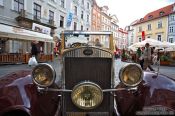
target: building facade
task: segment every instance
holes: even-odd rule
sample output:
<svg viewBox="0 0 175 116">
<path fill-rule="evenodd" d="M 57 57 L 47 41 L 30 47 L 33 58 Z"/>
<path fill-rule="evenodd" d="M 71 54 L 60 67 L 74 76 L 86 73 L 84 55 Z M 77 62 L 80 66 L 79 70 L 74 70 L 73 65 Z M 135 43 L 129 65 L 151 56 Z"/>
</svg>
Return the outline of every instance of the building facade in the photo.
<svg viewBox="0 0 175 116">
<path fill-rule="evenodd" d="M 119 37 L 118 35 L 119 39 L 118 44 L 119 42 L 118 47 L 121 51 L 121 49 L 127 49 L 128 45 L 127 37 L 128 35 L 127 31 L 121 28 L 118 29 Z"/>
<path fill-rule="evenodd" d="M 134 42 L 134 28 L 132 26 L 128 26 L 127 25 L 126 30 L 128 34 L 127 39 L 127 46 L 129 46 L 133 44 Z"/>
<path fill-rule="evenodd" d="M 114 43 L 116 48 L 118 48 L 119 44 L 118 31 L 119 26 L 118 25 L 118 19 L 116 15 L 112 15 L 111 18 L 111 30 L 113 33 Z"/>
<path fill-rule="evenodd" d="M 169 24 L 168 22 L 168 37 L 167 41 L 173 43 L 175 42 L 175 2 L 172 9 L 172 13 L 169 15 L 168 20 Z"/>
<path fill-rule="evenodd" d="M 53 51 L 53 46 L 54 41 L 53 40 L 53 36 L 55 35 L 55 31 L 57 27 L 58 23 L 56 20 L 58 19 L 57 15 L 60 8 L 60 4 L 59 4 L 58 0 L 31 0 L 33 1 L 25 0 L 13 0 L 9 1 L 5 0 L 0 0 L 0 54 L 5 56 L 5 54 L 9 55 L 14 54 L 23 54 L 21 55 L 29 54 L 31 51 L 31 43 L 35 41 L 36 43 L 37 41 L 37 46 L 39 54 L 42 55 L 43 59 L 45 59 L 46 55 L 52 55 Z M 25 55 L 21 60 L 26 59 Z"/>
<path fill-rule="evenodd" d="M 66 7 L 67 5 L 67 11 L 68 15 L 67 13 L 66 26 L 66 30 L 91 30 L 91 15 L 92 5 L 93 1 L 91 0 L 67 0 Z"/>
<path fill-rule="evenodd" d="M 111 31 L 111 19 L 112 19 L 110 15 L 108 14 L 108 10 L 109 10 L 108 6 L 105 6 L 101 7 L 101 24 L 102 28 L 101 26 L 102 31 Z"/>
<path fill-rule="evenodd" d="M 91 18 L 92 18 L 91 30 L 94 31 L 100 31 L 101 29 L 101 8 L 97 5 L 96 0 L 93 0 L 92 14 Z"/>
<path fill-rule="evenodd" d="M 155 11 L 149 13 L 139 20 L 133 25 L 135 27 L 136 31 L 135 36 L 136 34 L 136 38 L 135 42 L 139 42 L 145 39 L 146 38 L 150 38 L 155 39 L 161 41 L 167 41 L 168 33 L 168 17 L 172 10 L 172 6 L 174 5 L 168 5 L 168 6 L 161 8 Z"/>
</svg>

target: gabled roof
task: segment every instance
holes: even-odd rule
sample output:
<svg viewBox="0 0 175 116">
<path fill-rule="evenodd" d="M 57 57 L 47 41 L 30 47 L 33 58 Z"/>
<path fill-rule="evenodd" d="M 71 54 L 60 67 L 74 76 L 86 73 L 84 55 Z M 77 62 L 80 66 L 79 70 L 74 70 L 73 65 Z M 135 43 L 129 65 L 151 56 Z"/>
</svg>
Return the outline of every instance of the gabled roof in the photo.
<svg viewBox="0 0 175 116">
<path fill-rule="evenodd" d="M 137 21 L 138 22 L 132 25 L 135 25 L 146 22 L 152 20 L 162 17 L 167 16 L 172 13 L 173 13 L 173 6 L 175 3 L 170 5 L 169 5 L 165 7 L 159 9 L 149 13 L 148 14 L 143 17 L 145 18 L 141 18 L 141 19 Z"/>
</svg>

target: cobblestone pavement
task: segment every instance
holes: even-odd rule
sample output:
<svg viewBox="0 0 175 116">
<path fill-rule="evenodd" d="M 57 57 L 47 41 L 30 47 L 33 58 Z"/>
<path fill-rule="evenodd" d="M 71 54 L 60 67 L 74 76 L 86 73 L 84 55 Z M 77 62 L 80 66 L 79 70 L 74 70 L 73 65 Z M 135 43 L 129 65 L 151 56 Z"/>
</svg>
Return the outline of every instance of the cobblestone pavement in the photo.
<svg viewBox="0 0 175 116">
<path fill-rule="evenodd" d="M 31 67 L 26 64 L 19 64 L 15 65 L 0 65 L 0 77 L 9 73 L 17 71 L 23 69 L 32 70 L 33 67 Z M 160 73 L 161 73 L 168 76 L 174 78 L 175 80 L 175 67 L 161 66 L 160 67 Z M 55 70 L 58 78 L 59 77 L 61 76 L 61 66 L 59 58 L 55 58 L 54 62 L 48 62 Z M 118 75 L 119 71 L 122 66 L 126 64 L 126 62 L 122 62 L 120 59 L 116 59 L 118 60 L 115 60 L 114 67 L 115 65 L 115 72 L 116 78 L 117 76 L 118 77 Z M 156 70 L 157 70 L 157 66 L 151 66 Z M 118 78 L 117 78 L 116 79 L 117 82 L 118 80 Z"/>
<path fill-rule="evenodd" d="M 16 64 L 12 65 L 0 65 L 0 77 L 2 77 L 2 76 L 7 74 L 13 72 L 21 70 L 32 70 L 34 66 L 30 66 L 27 64 Z M 58 77 L 60 77 L 61 73 L 61 68 L 60 64 L 61 66 L 60 61 L 58 58 L 55 58 L 54 62 L 46 62 L 51 65 L 52 65 L 52 66 L 55 70 L 57 74 Z"/>
</svg>

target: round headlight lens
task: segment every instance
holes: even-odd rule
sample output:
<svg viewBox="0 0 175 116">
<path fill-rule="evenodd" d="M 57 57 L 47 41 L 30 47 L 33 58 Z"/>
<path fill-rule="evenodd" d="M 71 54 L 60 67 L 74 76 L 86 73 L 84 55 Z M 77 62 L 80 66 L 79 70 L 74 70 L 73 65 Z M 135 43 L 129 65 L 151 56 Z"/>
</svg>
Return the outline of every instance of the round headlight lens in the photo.
<svg viewBox="0 0 175 116">
<path fill-rule="evenodd" d="M 35 67 L 32 72 L 33 82 L 39 86 L 42 87 L 47 87 L 53 84 L 55 80 L 56 76 L 56 74 L 54 70 L 51 65 L 43 63 L 44 64 L 40 64 Z"/>
<path fill-rule="evenodd" d="M 142 81 L 143 77 L 143 72 L 141 68 L 138 64 L 133 63 L 129 63 L 131 64 L 128 64 L 121 69 L 119 75 L 121 82 L 127 86 L 136 86 Z"/>
<path fill-rule="evenodd" d="M 81 109 L 93 109 L 100 105 L 103 99 L 103 94 L 102 90 L 99 86 L 94 83 L 88 82 L 83 82 L 85 83 L 81 83 L 75 86 L 73 89 L 71 96 L 72 100 L 75 105 Z"/>
</svg>

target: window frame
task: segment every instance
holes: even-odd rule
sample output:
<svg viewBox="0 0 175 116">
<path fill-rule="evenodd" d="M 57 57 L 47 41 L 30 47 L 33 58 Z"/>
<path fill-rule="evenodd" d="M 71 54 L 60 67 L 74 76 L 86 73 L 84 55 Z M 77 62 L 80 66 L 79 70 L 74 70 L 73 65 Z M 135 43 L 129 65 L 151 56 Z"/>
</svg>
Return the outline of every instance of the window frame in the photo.
<svg viewBox="0 0 175 116">
<path fill-rule="evenodd" d="M 81 19 L 83 19 L 83 16 L 84 12 L 82 10 L 81 12 Z"/>
<path fill-rule="evenodd" d="M 81 31 L 83 31 L 83 25 L 81 25 Z"/>
<path fill-rule="evenodd" d="M 160 34 L 157 35 L 157 40 L 160 41 L 162 41 L 162 35 Z"/>
<path fill-rule="evenodd" d="M 60 15 L 60 25 L 58 25 L 62 28 L 64 28 L 64 19 L 65 21 L 64 16 Z"/>
<path fill-rule="evenodd" d="M 54 20 L 54 12 L 50 10 L 49 11 L 49 20 L 55 21 Z"/>
<path fill-rule="evenodd" d="M 76 17 L 78 13 L 77 10 L 78 12 L 78 7 L 76 6 L 74 6 L 74 15 L 76 15 Z"/>
<path fill-rule="evenodd" d="M 60 6 L 63 8 L 65 8 L 65 0 L 61 0 L 60 2 Z"/>
<path fill-rule="evenodd" d="M 162 28 L 162 21 L 158 21 L 158 26 L 157 24 L 158 28 L 158 29 Z"/>
<path fill-rule="evenodd" d="M 77 24 L 78 23 L 74 22 L 74 31 L 78 30 L 77 29 Z"/>
<path fill-rule="evenodd" d="M 153 30 L 151 28 L 151 24 L 149 24 L 148 23 L 147 28 L 148 31 Z"/>
<path fill-rule="evenodd" d="M 41 9 L 41 5 L 40 5 L 36 3 L 34 3 L 34 9 L 33 7 L 34 14 L 34 18 L 35 16 L 38 20 L 38 18 L 41 19 Z M 39 16 L 37 15 L 39 12 L 40 15 Z M 37 9 L 38 7 L 40 10 Z M 35 14 L 36 11 L 36 16 Z M 36 10 L 35 8 L 36 7 Z"/>
<path fill-rule="evenodd" d="M 14 11 L 20 12 L 21 10 L 22 9 L 24 10 L 24 6 L 24 0 L 22 0 L 23 2 L 22 4 L 21 0 L 14 0 L 14 4 L 13 2 L 14 6 Z M 20 5 L 22 5 L 23 7 L 23 8 L 21 8 L 20 10 Z M 18 6 L 15 5 L 16 3 L 17 5 Z M 17 6 L 17 10 L 16 8 Z"/>
</svg>

